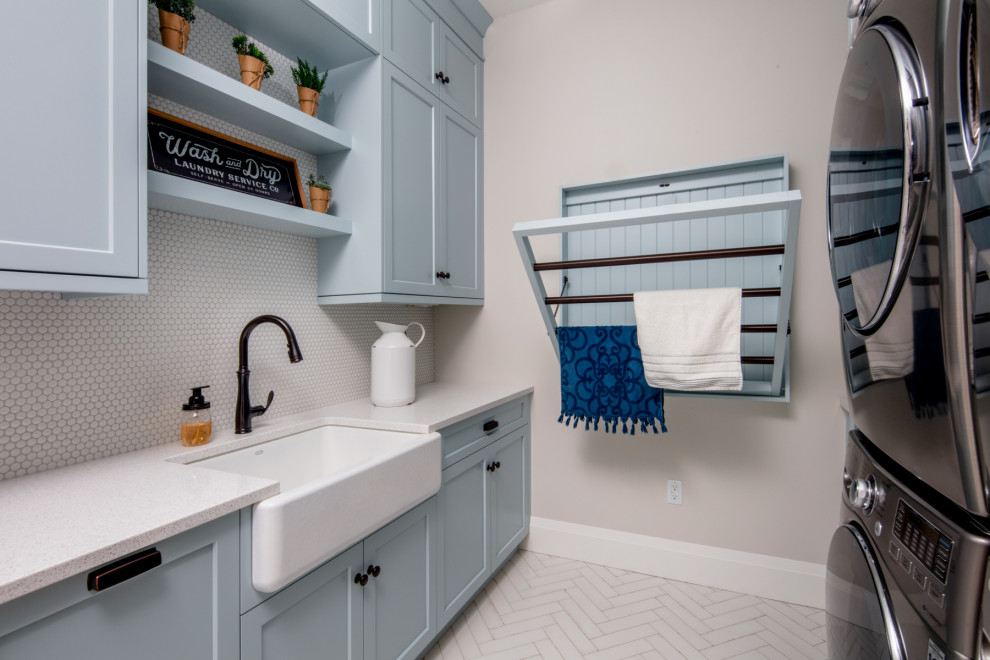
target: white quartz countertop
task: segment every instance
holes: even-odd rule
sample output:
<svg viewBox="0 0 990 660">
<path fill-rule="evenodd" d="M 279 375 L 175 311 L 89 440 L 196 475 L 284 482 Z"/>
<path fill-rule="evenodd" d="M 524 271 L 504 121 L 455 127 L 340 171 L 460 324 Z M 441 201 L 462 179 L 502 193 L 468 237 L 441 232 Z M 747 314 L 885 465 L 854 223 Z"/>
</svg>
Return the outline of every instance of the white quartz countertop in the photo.
<svg viewBox="0 0 990 660">
<path fill-rule="evenodd" d="M 199 460 L 327 424 L 419 433 L 433 432 L 533 391 L 531 387 L 482 384 L 433 383 L 419 386 L 414 404 L 395 408 L 376 408 L 366 398 L 277 419 L 254 418 L 254 432 L 237 437 L 232 429 L 220 432 L 204 447 L 186 448 L 177 442 L 0 482 L 0 604 L 98 566 L 156 542 L 241 509 L 280 492 L 278 482 L 188 465 Z"/>
</svg>

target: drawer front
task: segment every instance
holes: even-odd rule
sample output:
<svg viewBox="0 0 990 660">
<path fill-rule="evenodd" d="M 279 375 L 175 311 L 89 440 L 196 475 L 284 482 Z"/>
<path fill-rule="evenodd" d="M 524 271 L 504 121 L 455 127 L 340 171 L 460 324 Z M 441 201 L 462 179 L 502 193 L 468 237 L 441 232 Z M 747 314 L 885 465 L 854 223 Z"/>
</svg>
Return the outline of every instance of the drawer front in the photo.
<svg viewBox="0 0 990 660">
<path fill-rule="evenodd" d="M 441 431 L 443 438 L 443 453 L 442 468 L 446 468 L 464 457 L 502 437 L 507 433 L 527 423 L 529 419 L 530 396 L 524 396 L 478 415 Z"/>
</svg>

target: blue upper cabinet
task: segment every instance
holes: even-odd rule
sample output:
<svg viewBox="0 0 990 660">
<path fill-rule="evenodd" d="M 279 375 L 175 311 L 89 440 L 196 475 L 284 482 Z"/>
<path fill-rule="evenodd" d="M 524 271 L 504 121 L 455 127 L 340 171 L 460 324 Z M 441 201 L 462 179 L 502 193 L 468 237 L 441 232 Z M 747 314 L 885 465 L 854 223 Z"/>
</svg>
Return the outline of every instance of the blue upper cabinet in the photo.
<svg viewBox="0 0 990 660">
<path fill-rule="evenodd" d="M 42 0 L 8 8 L 8 19 L 18 28 L 8 31 L 4 41 L 9 53 L 30 53 L 30 63 L 8 67 L 0 133 L 5 155 L 0 170 L 0 191 L 4 200 L 4 212 L 0 216 L 0 288 L 57 291 L 88 294 L 146 293 L 146 221 L 145 142 L 146 82 L 145 78 L 146 2 L 116 0 L 95 4 L 62 0 Z M 86 47 L 72 50 L 70 71 L 59 77 L 55 88 L 41 72 L 65 70 L 65 49 L 39 46 L 77 42 L 80 35 L 86 35 Z"/>
<path fill-rule="evenodd" d="M 318 299 L 321 304 L 378 303 L 482 305 L 483 301 L 483 36 L 492 20 L 476 0 L 382 0 L 382 57 L 331 76 L 331 84 L 343 84 L 346 92 L 334 98 L 336 125 L 354 136 L 355 147 L 350 153 L 321 155 L 318 168 L 335 181 L 336 212 L 354 220 L 355 230 L 348 238 L 322 238 L 319 244 Z"/>
<path fill-rule="evenodd" d="M 376 51 L 380 51 L 380 0 L 308 0 L 311 4 L 326 15 L 334 17 L 341 26 L 370 47 Z"/>
<path fill-rule="evenodd" d="M 449 297 L 483 298 L 483 234 L 482 211 L 482 135 L 480 129 L 449 108 L 444 107 L 441 115 L 440 146 L 439 152 L 441 157 L 439 172 L 442 221 L 440 236 L 443 271 L 443 294 Z"/>
<path fill-rule="evenodd" d="M 482 96 L 483 86 L 481 57 L 442 20 L 424 0 L 386 0 L 384 56 L 397 67 L 477 126 L 482 124 Z"/>
<path fill-rule="evenodd" d="M 386 0 L 384 13 L 385 35 L 383 54 L 393 64 L 435 95 L 440 94 L 434 90 L 439 84 L 434 74 L 438 71 L 439 55 L 439 35 L 443 26 L 437 14 L 422 0 Z"/>
</svg>

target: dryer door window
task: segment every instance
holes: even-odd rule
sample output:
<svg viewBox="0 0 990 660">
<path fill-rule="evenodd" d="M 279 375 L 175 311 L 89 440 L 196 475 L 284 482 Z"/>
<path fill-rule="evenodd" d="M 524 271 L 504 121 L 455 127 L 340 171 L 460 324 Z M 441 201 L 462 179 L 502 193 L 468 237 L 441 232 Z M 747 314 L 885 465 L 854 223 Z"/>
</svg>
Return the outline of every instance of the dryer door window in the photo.
<svg viewBox="0 0 990 660">
<path fill-rule="evenodd" d="M 833 535 L 827 559 L 826 590 L 826 631 L 829 660 L 904 660 L 906 656 L 900 634 L 894 622 L 889 595 L 874 554 L 861 531 L 855 525 L 847 524 L 839 528 Z"/>
<path fill-rule="evenodd" d="M 856 337 L 865 338 L 875 333 L 890 314 L 907 275 L 921 231 L 929 188 L 929 130 L 928 94 L 916 52 L 907 37 L 894 25 L 876 24 L 861 33 L 850 52 L 840 86 L 833 119 L 828 177 L 828 210 L 829 248 L 834 284 L 847 327 Z"/>
</svg>

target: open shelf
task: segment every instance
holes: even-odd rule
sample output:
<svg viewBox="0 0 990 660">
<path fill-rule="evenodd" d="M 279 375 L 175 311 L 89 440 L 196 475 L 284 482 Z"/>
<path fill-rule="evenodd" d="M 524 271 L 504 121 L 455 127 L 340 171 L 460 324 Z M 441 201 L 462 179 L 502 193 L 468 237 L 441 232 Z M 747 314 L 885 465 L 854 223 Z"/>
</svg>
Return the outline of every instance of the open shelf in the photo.
<svg viewBox="0 0 990 660">
<path fill-rule="evenodd" d="M 148 170 L 147 176 L 148 202 L 149 207 L 200 217 L 210 218 L 253 227 L 318 238 L 351 235 L 353 223 L 331 215 L 321 214 L 305 209 L 186 179 Z"/>
<path fill-rule="evenodd" d="M 375 51 L 359 41 L 325 13 L 316 8 L 309 2 L 275 2 L 271 0 L 198 0 L 197 5 L 255 39 L 292 59 L 299 57 L 321 70 L 330 70 L 377 55 Z"/>
<path fill-rule="evenodd" d="M 155 94 L 317 156 L 350 149 L 352 140 L 349 134 L 333 126 L 321 121 L 208 67 L 149 40 L 147 47 L 148 59 L 148 92 Z"/>
</svg>

